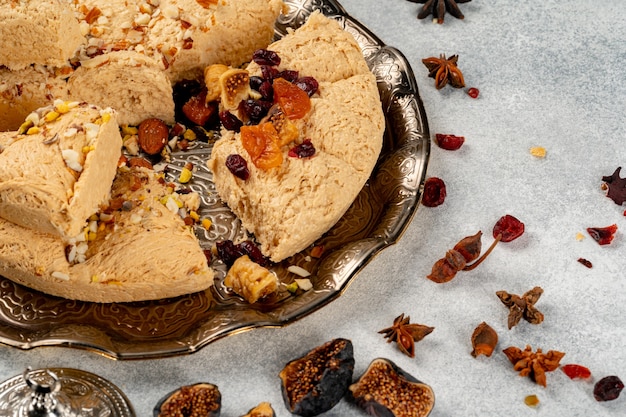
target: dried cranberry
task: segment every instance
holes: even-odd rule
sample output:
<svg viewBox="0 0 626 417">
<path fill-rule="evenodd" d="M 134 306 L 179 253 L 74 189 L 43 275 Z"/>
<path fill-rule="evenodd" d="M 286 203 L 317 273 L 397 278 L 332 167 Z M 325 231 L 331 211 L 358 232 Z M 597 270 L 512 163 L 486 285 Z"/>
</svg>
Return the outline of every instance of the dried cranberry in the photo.
<svg viewBox="0 0 626 417">
<path fill-rule="evenodd" d="M 476 99 L 479 95 L 479 89 L 475 88 L 476 87 L 472 87 L 467 90 L 467 93 L 471 98 Z"/>
<path fill-rule="evenodd" d="M 296 85 L 308 94 L 310 97 L 318 91 L 319 84 L 315 78 L 310 76 L 304 76 L 306 77 L 301 77 L 296 80 L 294 84 Z"/>
<path fill-rule="evenodd" d="M 231 173 L 237 177 L 245 181 L 249 178 L 250 173 L 247 165 L 247 161 L 240 155 L 236 154 L 232 154 L 227 157 L 225 164 Z"/>
<path fill-rule="evenodd" d="M 250 88 L 256 91 L 259 91 L 259 89 L 264 80 L 262 77 L 256 76 L 250 76 L 249 82 Z"/>
<path fill-rule="evenodd" d="M 278 74 L 276 78 L 280 77 L 290 82 L 294 83 L 299 77 L 299 72 L 295 70 L 284 70 L 279 73 Z"/>
<path fill-rule="evenodd" d="M 562 365 L 561 370 L 571 379 L 588 379 L 592 376 L 590 370 L 586 367 L 580 365 L 574 364 Z"/>
<path fill-rule="evenodd" d="M 252 57 L 253 61 L 259 65 L 266 65 L 275 66 L 280 64 L 281 60 L 279 56 L 275 51 L 271 51 L 266 49 L 259 49 L 254 52 Z"/>
<path fill-rule="evenodd" d="M 232 131 L 239 132 L 243 122 L 240 120 L 233 114 L 229 110 L 219 112 L 219 117 L 222 124 L 225 129 Z"/>
<path fill-rule="evenodd" d="M 436 141 L 439 147 L 446 150 L 457 150 L 464 144 L 465 138 L 462 136 L 457 136 L 450 134 L 436 134 Z"/>
<path fill-rule="evenodd" d="M 270 81 L 277 77 L 279 71 L 274 67 L 266 65 L 263 65 L 259 68 L 261 68 L 262 77 L 266 80 Z"/>
<path fill-rule="evenodd" d="M 426 180 L 424 184 L 424 188 L 422 200 L 422 204 L 427 207 L 435 207 L 440 205 L 444 202 L 446 195 L 446 187 L 444 182 L 442 179 L 435 177 L 431 177 Z"/>
<path fill-rule="evenodd" d="M 605 401 L 609 401 L 617 399 L 625 386 L 618 376 L 608 376 L 603 378 L 596 383 L 594 387 L 593 394 L 595 399 L 600 402 Z"/>
<path fill-rule="evenodd" d="M 258 123 L 262 118 L 266 116 L 268 112 L 272 105 L 272 103 L 267 101 L 262 100 L 258 100 L 248 99 L 249 100 L 241 101 L 240 108 L 248 119 L 253 123 Z"/>
<path fill-rule="evenodd" d="M 274 92 L 272 82 L 265 80 L 264 80 L 257 91 L 260 93 L 263 99 L 269 102 L 273 101 Z"/>
<path fill-rule="evenodd" d="M 302 143 L 294 147 L 289 150 L 288 155 L 291 157 L 301 158 L 305 158 L 310 157 L 314 155 L 316 151 L 310 139 L 305 139 Z"/>
<path fill-rule="evenodd" d="M 225 240 L 216 243 L 217 252 L 218 258 L 228 266 L 230 267 L 235 261 L 237 259 L 245 254 L 239 246 L 234 244 L 231 240 Z"/>
<path fill-rule="evenodd" d="M 617 226 L 618 225 L 614 224 L 606 227 L 592 227 L 586 229 L 590 236 L 601 245 L 606 245 L 611 243 L 614 237 L 617 230 Z"/>
<path fill-rule="evenodd" d="M 263 256 L 262 252 L 254 242 L 250 240 L 245 240 L 247 241 L 242 242 L 238 245 L 241 252 L 248 255 L 251 260 L 256 263 L 262 266 L 266 266 L 270 263 L 267 258 Z"/>
<path fill-rule="evenodd" d="M 582 258 L 578 258 L 578 260 L 577 261 L 588 268 L 592 268 L 593 265 L 592 264 L 589 260 Z"/>
<path fill-rule="evenodd" d="M 509 242 L 516 239 L 521 236 L 524 232 L 524 223 L 523 223 L 513 216 L 509 215 L 505 215 L 498 220 L 494 227 L 493 232 L 493 236 L 496 240 L 500 234 L 501 236 L 501 242 Z"/>
</svg>

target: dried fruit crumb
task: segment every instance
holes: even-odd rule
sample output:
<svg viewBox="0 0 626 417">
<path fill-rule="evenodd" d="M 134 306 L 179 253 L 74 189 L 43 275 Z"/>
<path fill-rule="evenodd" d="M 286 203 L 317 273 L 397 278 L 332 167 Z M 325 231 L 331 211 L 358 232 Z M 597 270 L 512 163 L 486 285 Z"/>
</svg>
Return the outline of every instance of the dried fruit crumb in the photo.
<svg viewBox="0 0 626 417">
<path fill-rule="evenodd" d="M 582 233 L 578 232 L 576 235 L 576 239 L 577 241 L 581 241 L 585 239 L 585 237 Z"/>
<path fill-rule="evenodd" d="M 526 396 L 524 401 L 527 406 L 532 407 L 536 407 L 538 406 L 540 402 L 539 398 L 535 394 Z"/>
<path fill-rule="evenodd" d="M 546 154 L 546 149 L 543 147 L 538 146 L 534 147 L 531 147 L 530 150 L 531 155 L 532 155 L 538 158 L 545 158 Z"/>
</svg>

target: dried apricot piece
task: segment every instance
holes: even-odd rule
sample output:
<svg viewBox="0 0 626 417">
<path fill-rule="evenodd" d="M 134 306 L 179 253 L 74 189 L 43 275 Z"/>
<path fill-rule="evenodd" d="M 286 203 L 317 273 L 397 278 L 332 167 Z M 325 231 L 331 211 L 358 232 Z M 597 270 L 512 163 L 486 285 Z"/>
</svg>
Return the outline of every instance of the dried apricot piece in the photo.
<svg viewBox="0 0 626 417">
<path fill-rule="evenodd" d="M 274 102 L 279 104 L 288 118 L 291 119 L 301 119 L 311 110 L 311 102 L 308 94 L 296 85 L 282 78 L 278 78 L 273 81 L 274 97 Z"/>
<path fill-rule="evenodd" d="M 279 145 L 280 141 L 279 135 L 274 127 L 271 123 L 267 122 L 259 125 L 242 126 L 240 131 L 243 146 L 250 156 L 254 165 L 258 168 L 264 170 L 280 166 L 283 160 L 283 156 Z"/>
</svg>

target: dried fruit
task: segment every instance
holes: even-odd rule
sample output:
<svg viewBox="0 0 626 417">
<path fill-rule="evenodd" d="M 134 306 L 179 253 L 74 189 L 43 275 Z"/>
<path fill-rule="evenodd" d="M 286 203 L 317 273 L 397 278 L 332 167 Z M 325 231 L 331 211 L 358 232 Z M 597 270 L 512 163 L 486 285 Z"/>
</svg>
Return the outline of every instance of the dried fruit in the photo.
<svg viewBox="0 0 626 417">
<path fill-rule="evenodd" d="M 197 383 L 197 384 L 181 387 L 171 392 L 160 400 L 153 410 L 153 417 L 169 417 L 188 416 L 193 417 L 197 416 L 208 417 L 219 417 L 221 410 L 221 393 L 216 385 L 208 383 Z"/>
<path fill-rule="evenodd" d="M 461 19 L 465 19 L 457 3 L 465 3 L 472 0 L 407 0 L 411 2 L 424 4 L 417 16 L 418 19 L 423 19 L 429 15 L 432 15 L 434 20 L 439 24 L 444 24 L 444 16 L 446 11 L 454 17 Z"/>
<path fill-rule="evenodd" d="M 561 370 L 571 379 L 588 379 L 592 376 L 590 370 L 586 367 L 576 364 L 567 364 L 562 366 L 561 365 Z"/>
<path fill-rule="evenodd" d="M 614 238 L 618 228 L 616 224 L 605 227 L 591 227 L 586 229 L 589 234 L 598 244 L 603 245 L 607 245 L 611 243 Z"/>
<path fill-rule="evenodd" d="M 169 137 L 169 128 L 162 120 L 155 118 L 145 119 L 139 126 L 138 131 L 138 143 L 141 149 L 146 153 L 150 155 L 155 155 L 160 153 L 165 146 Z"/>
<path fill-rule="evenodd" d="M 465 138 L 462 136 L 457 136 L 450 134 L 436 134 L 436 141 L 439 147 L 446 150 L 457 150 L 464 144 Z"/>
<path fill-rule="evenodd" d="M 220 76 L 227 71 L 229 67 L 223 64 L 213 64 L 208 66 L 204 70 L 204 82 L 207 90 L 205 98 L 206 102 L 216 101 L 220 98 L 221 92 Z"/>
<path fill-rule="evenodd" d="M 392 326 L 379 331 L 378 333 L 383 334 L 388 343 L 395 342 L 400 350 L 410 357 L 415 357 L 415 343 L 420 341 L 434 330 L 434 327 L 427 326 L 419 324 L 410 324 L 410 316 L 404 317 L 404 314 L 401 315 L 395 318 Z"/>
<path fill-rule="evenodd" d="M 481 322 L 475 329 L 471 337 L 471 340 L 473 349 L 471 353 L 472 357 L 477 357 L 483 354 L 490 358 L 498 342 L 498 336 L 495 330 L 485 322 Z"/>
<path fill-rule="evenodd" d="M 531 324 L 539 324 L 543 322 L 544 316 L 534 305 L 539 299 L 543 292 L 541 287 L 537 286 L 520 296 L 514 294 L 510 294 L 505 291 L 497 291 L 496 294 L 504 305 L 509 308 L 508 327 L 510 329 L 519 323 L 519 321 L 523 318 Z"/>
<path fill-rule="evenodd" d="M 226 166 L 232 174 L 245 181 L 249 178 L 250 173 L 247 165 L 247 161 L 240 155 L 236 154 L 232 154 L 227 157 L 225 162 Z"/>
<path fill-rule="evenodd" d="M 621 178 L 620 175 L 621 167 L 618 167 L 611 176 L 603 176 L 602 179 L 604 182 L 603 186 L 606 190 L 606 196 L 612 199 L 616 204 L 621 205 L 626 201 L 626 178 Z"/>
<path fill-rule="evenodd" d="M 582 258 L 578 258 L 578 260 L 577 261 L 588 268 L 592 268 L 593 265 L 592 264 L 589 260 Z"/>
<path fill-rule="evenodd" d="M 373 360 L 365 371 L 354 384 L 350 385 L 349 390 L 356 404 L 368 414 L 372 416 L 401 417 L 425 417 L 429 415 L 434 406 L 435 398 L 432 388 L 406 372 L 390 360 L 382 358 L 378 358 Z"/>
<path fill-rule="evenodd" d="M 532 407 L 536 407 L 539 405 L 540 401 L 537 395 L 532 394 L 525 397 L 524 401 L 527 406 Z"/>
<path fill-rule="evenodd" d="M 557 351 L 551 350 L 544 354 L 540 348 L 535 353 L 528 344 L 523 351 L 516 347 L 510 347 L 504 350 L 503 352 L 514 366 L 514 371 L 519 371 L 519 376 L 528 376 L 539 385 L 546 386 L 546 377 L 545 373 L 553 371 L 559 367 L 559 363 L 565 353 Z"/>
<path fill-rule="evenodd" d="M 248 411 L 248 413 L 241 417 L 274 417 L 275 413 L 269 402 L 263 402 L 258 405 L 252 409 Z"/>
<path fill-rule="evenodd" d="M 240 128 L 243 126 L 243 122 L 239 119 L 232 113 L 229 111 L 225 110 L 220 112 L 219 113 L 219 118 L 222 125 L 225 129 L 231 131 L 240 132 Z"/>
<path fill-rule="evenodd" d="M 305 77 L 300 77 L 293 83 L 307 93 L 309 97 L 313 96 L 317 92 L 319 88 L 319 84 L 317 80 L 313 77 L 309 76 L 303 76 Z"/>
<path fill-rule="evenodd" d="M 302 89 L 290 82 L 282 78 L 278 78 L 273 81 L 274 98 L 274 102 L 279 104 L 288 118 L 293 120 L 302 118 L 311 110 L 311 102 L 308 94 Z"/>
<path fill-rule="evenodd" d="M 458 55 L 454 55 L 447 59 L 444 54 L 441 54 L 439 58 L 433 57 L 422 59 L 423 64 L 426 66 L 429 72 L 428 76 L 435 79 L 435 87 L 438 89 L 445 87 L 449 82 L 452 87 L 457 88 L 462 88 L 465 86 L 463 74 L 457 65 Z"/>
<path fill-rule="evenodd" d="M 472 87 L 467 90 L 467 94 L 472 98 L 474 99 L 478 98 L 479 94 L 480 93 L 478 88 Z"/>
<path fill-rule="evenodd" d="M 219 76 L 220 93 L 220 100 L 221 106 L 227 110 L 233 110 L 238 108 L 240 102 L 248 98 L 250 93 L 249 74 L 247 70 L 239 69 L 229 69 Z"/>
<path fill-rule="evenodd" d="M 422 205 L 429 207 L 435 207 L 441 205 L 445 200 L 447 193 L 445 184 L 443 180 L 439 178 L 435 177 L 431 177 L 425 180 L 422 197 Z"/>
<path fill-rule="evenodd" d="M 593 394 L 595 399 L 600 402 L 609 401 L 617 399 L 625 386 L 618 376 L 608 376 L 603 378 L 596 383 L 594 387 Z"/>
<path fill-rule="evenodd" d="M 499 219 L 494 226 L 492 234 L 494 239 L 498 239 L 498 235 L 501 235 L 500 241 L 505 242 L 509 242 L 518 238 L 524 233 L 525 227 L 523 223 L 513 216 L 507 214 Z"/>
<path fill-rule="evenodd" d="M 266 268 L 252 261 L 248 255 L 243 255 L 235 260 L 233 264 L 229 269 L 224 281 L 225 286 L 232 289 L 234 292 L 244 298 L 248 303 L 253 304 L 259 300 L 276 292 L 278 288 L 278 280 L 275 274 L 270 271 Z"/>
<path fill-rule="evenodd" d="M 303 142 L 290 149 L 287 156 L 298 158 L 308 158 L 314 156 L 316 151 L 310 139 L 305 139 Z"/>
<path fill-rule="evenodd" d="M 280 64 L 281 60 L 280 56 L 274 51 L 269 50 L 265 49 L 260 49 L 253 52 L 252 60 L 259 65 L 265 65 L 276 66 Z"/>
<path fill-rule="evenodd" d="M 350 340 L 337 338 L 315 348 L 304 356 L 289 362 L 279 374 L 282 384 L 282 394 L 286 407 L 291 413 L 303 416 L 315 416 L 329 410 L 337 404 L 346 393 L 352 378 L 354 367 L 353 347 Z"/>
<path fill-rule="evenodd" d="M 182 110 L 188 120 L 197 125 L 203 126 L 217 113 L 217 106 L 213 103 L 207 103 L 206 98 L 206 92 L 200 94 L 192 97 L 183 105 Z"/>
<path fill-rule="evenodd" d="M 482 245 L 481 240 L 482 232 L 478 231 L 475 235 L 465 237 L 455 245 L 455 247 L 447 252 L 444 258 L 440 259 L 433 265 L 431 274 L 426 277 L 434 282 L 441 283 L 448 282 L 456 276 L 456 273 L 467 268 L 467 263 L 474 261 L 480 254 Z"/>
<path fill-rule="evenodd" d="M 245 126 L 241 126 L 241 138 L 243 146 L 250 156 L 254 165 L 258 168 L 263 170 L 267 170 L 271 168 L 280 166 L 283 160 L 283 156 L 280 147 L 280 139 L 277 132 L 272 123 L 268 122 L 259 125 Z"/>
</svg>

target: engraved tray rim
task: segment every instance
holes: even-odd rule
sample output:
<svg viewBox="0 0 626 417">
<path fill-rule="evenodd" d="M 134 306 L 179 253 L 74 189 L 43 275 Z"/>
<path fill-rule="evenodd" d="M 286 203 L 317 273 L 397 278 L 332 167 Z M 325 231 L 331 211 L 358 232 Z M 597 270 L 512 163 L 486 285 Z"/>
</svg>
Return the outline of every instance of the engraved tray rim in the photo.
<svg viewBox="0 0 626 417">
<path fill-rule="evenodd" d="M 368 226 L 367 234 L 343 243 L 319 261 L 314 278 L 314 289 L 292 297 L 278 306 L 244 306 L 228 300 L 220 305 L 209 299 L 209 307 L 203 307 L 211 313 L 196 325 L 184 324 L 185 334 L 177 333 L 176 324 L 185 321 L 180 317 L 156 317 L 161 309 L 159 303 L 133 303 L 131 312 L 126 311 L 127 304 L 98 305 L 63 299 L 65 306 L 79 311 L 87 309 L 98 310 L 97 314 L 107 316 L 116 329 L 104 328 L 75 321 L 64 323 L 62 315 L 56 316 L 50 307 L 46 320 L 38 316 L 36 297 L 47 297 L 26 289 L 22 289 L 26 296 L 10 305 L 5 296 L 16 284 L 0 276 L 0 343 L 26 350 L 43 346 L 58 346 L 85 349 L 113 359 L 143 359 L 173 356 L 193 353 L 220 338 L 258 327 L 282 327 L 318 310 L 342 294 L 365 266 L 380 252 L 400 239 L 413 217 L 420 203 L 430 154 L 430 135 L 425 111 L 411 67 L 402 53 L 393 47 L 385 45 L 377 36 L 348 14 L 336 0 L 285 0 L 290 12 L 278 18 L 275 27 L 276 38 L 282 37 L 289 28 L 299 27 L 315 9 L 340 22 L 344 29 L 354 35 L 371 70 L 376 76 L 387 125 L 384 149 L 370 180 L 361 193 L 370 193 L 369 198 L 377 201 L 380 205 L 376 223 Z M 134 337 L 124 332 L 125 318 L 135 319 L 142 315 L 142 326 L 150 327 L 150 320 L 172 320 L 174 332 L 156 337 Z M 178 302 L 191 310 L 200 308 L 191 297 L 183 298 Z M 7 311 L 12 307 L 17 310 L 19 317 L 7 317 Z M 27 327 L 30 320 L 41 320 L 37 326 Z M 216 296 L 215 287 L 207 291 Z M 353 207 L 360 203 L 358 196 Z"/>
</svg>

